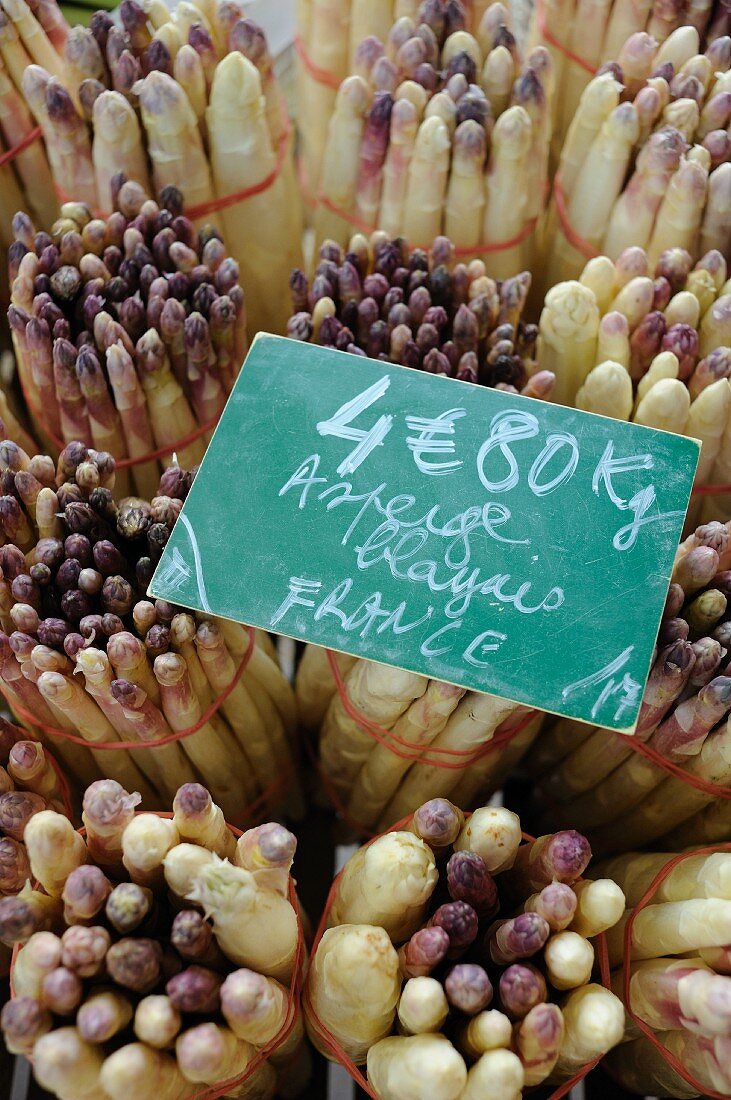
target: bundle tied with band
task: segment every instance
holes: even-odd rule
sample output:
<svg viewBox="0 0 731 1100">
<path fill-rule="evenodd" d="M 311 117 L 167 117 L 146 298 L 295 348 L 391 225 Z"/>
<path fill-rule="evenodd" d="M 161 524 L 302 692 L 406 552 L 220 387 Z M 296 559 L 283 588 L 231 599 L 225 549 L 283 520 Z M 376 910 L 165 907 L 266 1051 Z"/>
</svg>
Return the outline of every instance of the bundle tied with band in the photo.
<svg viewBox="0 0 731 1100">
<path fill-rule="evenodd" d="M 612 62 L 607 63 L 585 88 L 560 151 L 544 239 L 545 289 L 558 282 L 577 277 L 586 260 L 605 253 L 614 261 L 627 246 L 645 248 L 652 268 L 666 248 L 685 248 L 695 261 L 710 249 L 719 249 L 728 262 L 731 248 L 728 219 L 731 178 L 731 140 L 728 135 L 731 44 L 728 34 L 715 40 L 702 53 L 698 33 L 693 26 L 682 26 L 661 45 L 644 32 L 630 36 Z"/>
<path fill-rule="evenodd" d="M 314 219 L 317 240 L 330 237 L 343 246 L 354 230 L 367 235 L 378 229 L 426 250 L 441 232 L 452 239 L 459 259 L 485 258 L 499 278 L 514 276 L 534 262 L 538 227 L 547 186 L 551 99 L 553 91 L 551 58 L 541 46 L 522 59 L 510 26 L 510 17 L 502 4 L 492 4 L 472 35 L 468 30 L 467 4 L 422 3 L 413 18 L 406 16 L 396 22 L 383 43 L 371 36 L 360 45 L 350 74 L 339 87 L 329 127 Z"/>
<path fill-rule="evenodd" d="M 134 812 L 141 798 L 108 779 L 92 784 L 84 794 L 83 829 L 77 834 L 67 820 L 50 810 L 36 814 L 25 829 L 29 860 L 38 887 L 21 898 L 0 900 L 0 942 L 15 945 L 11 1000 L 3 1007 L 0 1022 L 9 1050 L 29 1056 L 38 1082 L 61 1099 L 97 1092 L 112 1099 L 153 1100 L 164 1092 L 210 1100 L 232 1094 L 247 1099 L 273 1094 L 280 1073 L 292 1097 L 308 1085 L 309 1063 L 298 1006 L 306 951 L 297 898 L 290 872 L 297 841 L 283 826 L 269 823 L 243 833 L 226 824 L 222 811 L 202 785 L 186 784 L 175 793 L 172 813 Z"/>
<path fill-rule="evenodd" d="M 187 612 L 164 601 L 151 602 L 144 597 L 154 569 L 182 507 L 193 477 L 177 467 L 167 469 L 152 500 L 114 496 L 115 467 L 111 456 L 76 443 L 63 449 L 57 468 L 48 456 L 30 456 L 7 440 L 0 446 L 4 495 L 0 498 L 5 545 L 0 550 L 0 689 L 21 723 L 41 736 L 59 758 L 72 785 L 81 789 L 103 774 L 142 794 L 149 807 L 164 807 L 179 786 L 200 777 L 214 789 L 228 820 L 247 824 L 284 805 L 294 817 L 303 811 L 295 768 L 295 698 L 279 668 L 270 637 L 237 624 Z"/>
<path fill-rule="evenodd" d="M 327 798 L 357 833 L 372 833 L 387 828 L 430 798 L 449 796 L 468 806 L 498 788 L 523 757 L 538 734 L 544 716 L 495 696 L 465 690 L 448 683 L 308 645 L 297 672 L 296 691 L 302 722 L 319 733 L 315 764 Z"/>
<path fill-rule="evenodd" d="M 121 27 L 104 10 L 93 14 L 89 27 L 69 26 L 54 0 L 31 8 L 22 0 L 8 0 L 0 17 L 0 100 L 5 86 L 13 115 L 19 103 L 26 137 L 32 120 L 41 128 L 43 143 L 30 146 L 22 155 L 48 158 L 27 189 L 40 197 L 29 210 L 41 229 L 50 229 L 58 203 L 82 202 L 101 219 L 114 209 L 113 178 L 122 170 L 149 192 L 173 185 L 182 192 L 191 218 L 199 228 L 209 222 L 224 230 L 232 254 L 241 266 L 252 330 L 282 328 L 281 297 L 288 269 L 301 257 L 301 207 L 294 176 L 290 127 L 263 30 L 234 5 L 219 0 L 206 13 L 187 3 L 171 12 L 165 4 L 126 0 L 120 9 Z M 16 209 L 29 208 L 19 190 L 7 192 L 7 225 Z"/>
<path fill-rule="evenodd" d="M 612 60 L 619 58 L 624 45 L 630 37 L 642 32 L 659 46 L 680 29 L 686 34 L 692 29 L 704 47 L 728 35 L 731 28 L 728 11 L 723 3 L 706 0 L 692 6 L 679 3 L 655 4 L 651 2 L 633 3 L 612 0 L 598 5 L 581 0 L 536 0 L 528 41 L 544 45 L 551 53 L 556 74 L 557 95 L 554 100 L 553 135 L 553 150 L 557 158 L 577 110 L 582 93 L 592 78 Z"/>
<path fill-rule="evenodd" d="M 75 807 L 70 788 L 62 769 L 46 746 L 34 739 L 29 739 L 29 733 L 2 718 L 0 722 L 0 897 L 27 896 L 31 871 L 24 835 L 26 826 L 34 815 L 49 809 L 72 819 Z M 11 961 L 10 945 L 3 944 L 0 948 L 0 978 L 7 978 Z"/>
<path fill-rule="evenodd" d="M 51 234 L 37 230 L 27 215 L 17 212 L 12 221 L 15 239 L 10 249 L 11 303 L 8 314 L 23 401 L 33 433 L 55 456 L 72 440 L 114 454 L 119 489 L 152 496 L 161 471 L 175 453 L 184 467 L 194 467 L 201 459 L 247 351 L 246 308 L 237 265 L 212 226 L 198 231 L 184 213 L 181 193 L 166 187 L 157 204 L 137 182 L 115 176 L 115 212 L 105 220 L 94 218 L 83 203 L 66 204 Z"/>
<path fill-rule="evenodd" d="M 679 548 L 659 636 L 657 654 L 645 691 L 636 732 L 628 737 L 564 720 L 545 731 L 526 765 L 535 779 L 538 822 L 566 820 L 585 830 L 597 855 L 606 855 L 653 843 L 672 849 L 731 839 L 731 770 L 729 766 L 731 679 L 728 674 L 729 629 L 726 584 L 731 557 L 728 525 L 717 522 L 700 526 Z"/>
<path fill-rule="evenodd" d="M 458 1100 L 476 1100 L 486 1094 L 506 1099 L 520 1097 L 523 1089 L 543 1084 L 560 1086 L 555 1096 L 563 1096 L 624 1034 L 624 1011 L 620 1000 L 607 988 L 609 977 L 603 935 L 622 915 L 625 897 L 615 882 L 584 878 L 592 853 L 585 838 L 573 830 L 525 839 L 517 815 L 502 807 L 482 807 L 466 817 L 453 803 L 437 797 L 356 852 L 334 881 L 317 934 L 303 999 L 306 1024 L 312 1041 L 325 1056 L 344 1065 L 367 1094 L 379 1100 Z"/>
<path fill-rule="evenodd" d="M 384 80 L 391 70 L 383 51 L 395 24 L 405 27 L 412 38 L 416 26 L 427 24 L 438 44 L 455 31 L 465 30 L 475 35 L 489 4 L 486 0 L 471 0 L 467 3 L 423 3 L 415 0 L 299 0 L 297 12 L 297 36 L 295 43 L 298 62 L 298 103 L 302 105 L 297 121 L 301 139 L 300 158 L 300 185 L 310 206 L 314 204 L 325 153 L 329 121 L 333 113 L 339 86 L 348 75 L 360 71 L 364 55 L 374 54 L 371 65 L 383 57 L 380 65 Z M 428 43 L 435 46 L 430 34 Z M 434 74 L 430 63 L 427 68 Z"/>
</svg>

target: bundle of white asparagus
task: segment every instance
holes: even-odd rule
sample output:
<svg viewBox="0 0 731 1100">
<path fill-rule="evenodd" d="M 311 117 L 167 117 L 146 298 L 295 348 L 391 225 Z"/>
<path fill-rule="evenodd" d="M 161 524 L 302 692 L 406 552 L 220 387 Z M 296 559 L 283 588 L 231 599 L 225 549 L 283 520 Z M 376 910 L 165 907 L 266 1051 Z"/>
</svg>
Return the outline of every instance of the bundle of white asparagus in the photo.
<svg viewBox="0 0 731 1100">
<path fill-rule="evenodd" d="M 430 798 L 451 796 L 460 804 L 468 807 L 498 788 L 523 757 L 538 734 L 544 715 L 493 695 L 467 691 L 448 683 L 343 654 L 335 655 L 348 705 L 337 689 L 326 649 L 308 644 L 298 668 L 295 691 L 301 720 L 306 727 L 319 731 L 319 769 L 326 794 L 351 824 L 359 830 L 386 829 Z M 372 728 L 375 723 L 384 733 L 377 741 Z M 362 721 L 353 718 L 351 708 L 355 707 Z"/>
<path fill-rule="evenodd" d="M 577 281 L 562 282 L 548 291 L 540 319 L 537 353 L 538 368 L 555 373 L 552 399 L 592 412 L 690 436 L 703 442 L 695 482 L 696 486 L 729 484 L 731 480 L 731 298 L 726 261 L 718 250 L 710 250 L 694 266 L 690 253 L 681 247 L 669 248 L 654 262 L 641 247 L 628 247 L 613 263 L 606 255 L 588 261 Z M 705 507 L 697 497 L 691 505 L 691 522 L 695 522 L 704 506 L 709 518 L 730 518 L 729 498 L 714 494 Z"/>
<path fill-rule="evenodd" d="M 327 139 L 328 123 L 333 113 L 338 87 L 348 74 L 356 71 L 363 42 L 375 39 L 385 44 L 394 23 L 407 18 L 417 24 L 426 23 L 442 38 L 458 29 L 476 33 L 490 0 L 448 0 L 428 0 L 427 4 L 418 0 L 298 0 L 297 21 L 299 68 L 298 100 L 302 108 L 298 114 L 304 182 L 312 190 L 320 177 Z"/>
<path fill-rule="evenodd" d="M 508 278 L 533 265 L 537 226 L 547 182 L 553 78 L 550 54 L 539 46 L 522 62 L 509 26 L 510 16 L 501 2 L 489 6 L 475 35 L 446 24 L 442 0 L 424 0 L 414 21 L 406 16 L 394 25 L 385 44 L 372 37 L 363 43 L 350 76 L 340 85 L 328 132 L 315 221 L 317 240 L 331 238 L 344 246 L 354 229 L 367 233 L 380 228 L 393 237 L 405 236 L 412 245 L 427 249 L 438 234 L 447 234 L 463 259 L 484 255 L 495 278 Z M 450 0 L 449 11 L 461 10 L 461 0 Z"/>
<path fill-rule="evenodd" d="M 624 916 L 608 935 L 610 960 L 615 969 L 611 987 L 624 1000 L 624 967 L 629 968 L 629 1005 L 636 1018 L 655 1033 L 655 1044 L 642 1034 L 636 1022 L 627 1017 L 626 1041 L 607 1056 L 608 1068 L 618 1082 L 635 1093 L 686 1098 L 712 1092 L 731 1097 L 731 851 L 697 854 L 688 851 L 642 907 L 640 903 L 655 879 L 669 864 L 669 854 L 630 853 L 599 865 L 595 871 L 618 881 L 626 896 L 627 909 Z M 626 924 L 633 915 L 629 955 L 625 951 Z M 677 1070 L 678 1063 L 696 1084 L 691 1084 Z"/>
<path fill-rule="evenodd" d="M 81 789 L 99 776 L 111 777 L 142 794 L 149 807 L 164 808 L 180 784 L 200 779 L 212 788 L 229 821 L 250 821 L 258 803 L 271 812 L 283 806 L 295 815 L 301 807 L 293 756 L 295 705 L 292 691 L 280 671 L 270 637 L 257 631 L 252 644 L 244 626 L 190 613 L 165 602 L 145 600 L 147 587 L 194 476 L 175 466 L 166 471 L 151 501 L 136 497 L 114 498 L 114 459 L 77 443 L 65 447 L 56 466 L 48 456 L 30 457 L 9 439 L 0 444 L 0 522 L 4 544 L 0 548 L 0 689 L 22 723 L 39 734 Z M 131 750 L 114 747 L 120 742 L 154 742 L 168 738 L 166 744 Z M 80 745 L 52 731 L 64 731 L 82 740 Z M 175 734 L 195 729 L 194 733 L 175 740 Z"/>
<path fill-rule="evenodd" d="M 618 852 L 655 842 L 675 848 L 731 839 L 731 678 L 726 660 L 731 644 L 731 606 L 731 525 L 712 522 L 699 527 L 679 548 L 657 644 L 658 650 L 644 694 L 637 729 L 631 737 L 563 719 L 544 732 L 525 764 L 534 778 L 539 827 L 554 826 L 564 819 L 585 830 L 598 854 Z M 654 758 L 640 753 L 645 745 Z M 677 770 L 670 775 L 663 762 Z"/>
<path fill-rule="evenodd" d="M 531 284 L 529 271 L 505 280 L 492 279 L 483 260 L 455 263 L 454 245 L 446 236 L 435 239 L 429 251 L 410 249 L 403 238 L 392 239 L 378 230 L 369 238 L 357 233 L 351 239 L 346 253 L 335 241 L 326 241 L 319 247 L 319 260 L 311 283 L 302 270 L 293 271 L 290 280 L 293 313 L 286 330 L 292 338 L 392 362 L 433 373 L 546 399 L 550 394 L 555 378 L 550 372 L 537 372 L 535 349 L 538 327 L 523 320 Z"/>
<path fill-rule="evenodd" d="M 23 945 L 13 968 L 14 998 L 3 1007 L 0 1023 L 9 1050 L 32 1057 L 37 1082 L 61 1100 L 157 1100 L 197 1096 L 215 1086 L 217 1095 L 265 1100 L 275 1095 L 279 1071 L 285 1075 L 289 1097 L 297 1094 L 308 1082 L 308 1059 L 296 1003 L 304 954 L 291 871 L 297 839 L 281 825 L 269 823 L 247 831 L 236 841 L 208 790 L 198 784 L 186 784 L 174 795 L 171 818 L 133 810 L 141 799 L 110 779 L 92 783 L 84 795 L 84 839 L 63 816 L 47 809 L 34 814 L 24 831 L 31 870 L 41 889 L 25 889 L 20 897 L 0 900 L 0 942 Z"/>
<path fill-rule="evenodd" d="M 639 32 L 645 32 L 660 45 L 674 32 L 688 25 L 696 30 L 702 43 L 708 44 L 731 33 L 731 19 L 727 5 L 719 0 L 701 0 L 692 4 L 682 0 L 666 0 L 658 4 L 650 0 L 564 0 L 540 0 L 535 4 L 529 39 L 531 43 L 545 45 L 551 53 L 555 67 L 557 95 L 554 100 L 553 134 L 557 155 L 576 112 L 582 93 L 596 72 L 609 60 L 618 58 L 627 39 Z"/>
<path fill-rule="evenodd" d="M 185 0 L 172 11 L 162 0 L 122 0 L 119 27 L 105 11 L 95 13 L 89 27 L 70 28 L 53 0 L 29 7 L 24 0 L 3 0 L 0 10 L 0 103 L 4 86 L 23 96 L 42 132 L 50 169 L 31 182 L 40 192 L 50 184 L 62 199 L 83 202 L 96 212 L 113 210 L 112 178 L 121 170 L 148 190 L 172 185 L 181 191 L 197 225 L 211 222 L 224 228 L 229 249 L 241 267 L 252 332 L 260 328 L 281 329 L 287 317 L 275 313 L 290 267 L 300 261 L 301 220 L 285 111 L 262 28 L 247 18 L 239 0 L 208 0 L 200 8 Z M 30 207 L 44 229 L 50 226 L 47 197 Z M 218 208 L 216 202 L 246 191 L 249 196 Z M 6 222 L 15 209 L 27 207 L 15 197 Z"/>
<path fill-rule="evenodd" d="M 614 260 L 629 246 L 645 247 L 652 267 L 666 248 L 685 247 L 695 259 L 715 247 L 731 260 L 731 138 L 727 132 L 731 109 L 731 37 L 719 38 L 701 55 L 697 30 L 683 25 L 657 49 L 655 40 L 644 32 L 633 35 L 618 54 L 618 60 L 594 78 L 583 92 L 562 148 L 545 235 L 546 286 L 577 277 L 587 257 L 603 252 Z"/>
<path fill-rule="evenodd" d="M 620 1000 L 596 981 L 593 938 L 615 925 L 626 905 L 622 891 L 612 880 L 583 878 L 592 854 L 587 839 L 570 829 L 523 844 L 519 817 L 503 807 L 480 807 L 466 822 L 461 811 L 446 799 L 435 799 L 418 808 L 402 831 L 388 832 L 354 854 L 338 878 L 311 963 L 303 1001 L 309 1036 L 320 1051 L 333 1060 L 344 1055 L 357 1065 L 367 1064 L 369 1085 L 382 1100 L 518 1100 L 524 1088 L 568 1079 L 622 1040 L 625 1014 Z"/>
<path fill-rule="evenodd" d="M 22 891 L 31 873 L 27 850 L 23 841 L 26 824 L 34 814 L 50 809 L 65 814 L 72 812 L 67 789 L 58 770 L 58 766 L 44 747 L 37 741 L 28 739 L 28 733 L 0 717 L 0 898 L 16 895 Z M 3 943 L 0 947 L 0 980 L 8 976 L 11 958 L 11 949 Z"/>
<path fill-rule="evenodd" d="M 27 213 L 16 213 L 12 222 L 15 239 L 10 248 L 11 303 L 8 314 L 26 412 L 34 434 L 56 455 L 64 443 L 79 440 L 133 465 L 117 470 L 117 490 L 135 489 L 144 496 L 153 496 L 161 471 L 176 451 L 181 463 L 190 468 L 200 461 L 247 351 L 245 300 L 239 281 L 239 267 L 211 226 L 198 231 L 183 213 L 182 195 L 175 187 L 164 187 L 158 203 L 150 199 L 140 184 L 119 173 L 113 177 L 115 212 L 105 219 L 94 218 L 84 203 L 64 203 L 61 218 L 51 226 L 51 234 L 37 230 Z M 167 451 L 159 460 L 153 456 L 165 447 Z"/>
</svg>

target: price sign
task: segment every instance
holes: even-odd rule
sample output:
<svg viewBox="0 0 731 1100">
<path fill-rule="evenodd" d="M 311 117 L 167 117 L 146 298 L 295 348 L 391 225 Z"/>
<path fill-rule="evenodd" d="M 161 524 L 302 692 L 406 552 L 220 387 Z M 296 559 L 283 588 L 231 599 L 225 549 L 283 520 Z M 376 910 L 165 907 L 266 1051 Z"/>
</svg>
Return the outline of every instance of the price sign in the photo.
<svg viewBox="0 0 731 1100">
<path fill-rule="evenodd" d="M 261 334 L 247 359 L 150 587 L 152 596 L 613 729 L 634 729 L 698 458 L 698 442 L 659 431 L 281 338 Z"/>
</svg>

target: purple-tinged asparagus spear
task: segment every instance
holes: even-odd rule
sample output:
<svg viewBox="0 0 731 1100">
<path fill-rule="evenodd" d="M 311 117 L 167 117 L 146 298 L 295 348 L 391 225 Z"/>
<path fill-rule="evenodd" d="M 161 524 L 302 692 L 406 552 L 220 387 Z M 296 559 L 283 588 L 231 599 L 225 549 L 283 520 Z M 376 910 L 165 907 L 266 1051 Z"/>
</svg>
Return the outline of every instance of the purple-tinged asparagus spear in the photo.
<svg viewBox="0 0 731 1100">
<path fill-rule="evenodd" d="M 88 864 L 74 869 L 69 875 L 64 886 L 62 897 L 64 904 L 64 918 L 67 924 L 91 924 L 102 910 L 112 889 L 112 884 L 100 868 L 94 865 Z"/>
<path fill-rule="evenodd" d="M 488 955 L 492 962 L 502 965 L 508 964 L 520 959 L 528 958 L 539 952 L 548 939 L 550 932 L 549 924 L 536 913 L 527 912 L 510 919 L 495 922 L 487 931 L 485 941 Z"/>
<path fill-rule="evenodd" d="M 535 912 L 546 920 L 552 932 L 560 931 L 568 927 L 573 919 L 577 905 L 577 898 L 571 887 L 564 883 L 558 882 L 551 882 L 539 892 L 528 898 L 524 906 L 525 911 Z"/>
<path fill-rule="evenodd" d="M 489 978 L 484 968 L 476 964 L 459 964 L 452 968 L 446 976 L 444 982 L 445 991 L 450 1005 L 466 1015 L 475 1015 L 489 1005 L 493 996 L 493 989 Z"/>
<path fill-rule="evenodd" d="M 80 1003 L 83 995 L 83 986 L 78 974 L 63 966 L 54 970 L 43 978 L 41 989 L 41 1000 L 44 1006 L 55 1015 L 67 1016 L 73 1013 Z"/>
<path fill-rule="evenodd" d="M 512 964 L 501 975 L 499 983 L 499 995 L 502 1008 L 511 1019 L 518 1020 L 522 1019 L 537 1005 L 547 1000 L 547 985 L 544 977 L 536 967 L 526 964 Z"/>
<path fill-rule="evenodd" d="M 42 1035 L 51 1030 L 53 1023 L 51 1015 L 36 998 L 25 996 L 21 996 L 8 1001 L 4 1005 L 0 1014 L 0 1028 L 3 1033 L 6 1045 L 10 1053 L 28 1055 L 32 1053 L 35 1042 Z"/>
<path fill-rule="evenodd" d="M 107 970 L 117 984 L 141 994 L 149 993 L 160 980 L 163 957 L 163 949 L 158 941 L 146 938 L 123 938 L 109 948 L 106 959 Z"/>
<path fill-rule="evenodd" d="M 450 945 L 450 937 L 443 927 L 437 925 L 417 931 L 399 950 L 399 959 L 402 975 L 406 978 L 428 976 L 446 958 Z"/>
<path fill-rule="evenodd" d="M 165 991 L 173 1006 L 182 1013 L 207 1014 L 216 1012 L 220 1007 L 220 990 L 223 980 L 220 975 L 209 969 L 200 966 L 192 965 L 170 979 L 165 987 Z"/>
<path fill-rule="evenodd" d="M 439 907 L 432 916 L 427 927 L 439 927 L 445 930 L 449 938 L 450 944 L 447 957 L 453 958 L 463 954 L 476 938 L 478 930 L 478 916 L 472 906 L 462 901 L 453 901 Z"/>
<path fill-rule="evenodd" d="M 480 916 L 491 917 L 496 913 L 499 907 L 498 888 L 481 857 L 475 853 L 467 851 L 454 852 L 447 864 L 447 880 L 450 897 L 455 901 L 464 901 L 471 905 Z"/>
</svg>

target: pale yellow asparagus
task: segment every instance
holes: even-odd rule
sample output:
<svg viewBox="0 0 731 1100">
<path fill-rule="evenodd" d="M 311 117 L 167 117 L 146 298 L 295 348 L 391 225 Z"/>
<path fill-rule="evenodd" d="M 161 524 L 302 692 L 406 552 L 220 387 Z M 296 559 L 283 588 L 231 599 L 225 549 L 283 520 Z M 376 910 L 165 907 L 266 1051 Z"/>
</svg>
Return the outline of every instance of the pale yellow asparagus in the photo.
<svg viewBox="0 0 731 1100">
<path fill-rule="evenodd" d="M 371 844 L 359 849 L 347 863 L 338 882 L 328 919 L 329 927 L 341 924 L 370 924 L 382 926 L 396 943 L 406 940 L 424 923 L 428 904 L 438 879 L 434 856 L 430 848 L 412 833 L 396 832 L 382 835 Z"/>
<path fill-rule="evenodd" d="M 280 173 L 265 191 L 250 197 L 222 212 L 227 246 L 240 263 L 242 284 L 247 297 L 247 316 L 252 330 L 280 331 L 285 326 L 287 307 L 280 290 L 289 270 L 302 264 L 301 246 L 294 229 L 295 212 L 287 201 L 286 182 Z M 212 171 L 218 195 L 225 196 L 262 183 L 275 170 L 277 156 L 267 127 L 259 71 L 242 53 L 234 52 L 227 55 L 216 68 L 206 114 Z"/>
<path fill-rule="evenodd" d="M 597 256 L 587 261 L 579 277 L 579 282 L 593 293 L 602 316 L 602 321 L 606 320 L 606 315 L 617 317 L 616 313 L 610 313 L 610 306 L 618 290 L 617 273 L 613 262 L 606 256 Z M 622 356 L 612 356 L 611 354 L 603 357 L 608 358 L 615 358 L 621 362 Z M 597 362 L 603 361 L 597 355 Z M 629 359 L 629 346 L 627 353 Z"/>
<path fill-rule="evenodd" d="M 525 1082 L 525 1072 L 519 1057 L 510 1050 L 497 1049 L 481 1055 L 478 1060 L 468 1071 L 466 1086 L 460 1096 L 460 1100 L 520 1100 Z"/>
<path fill-rule="evenodd" d="M 653 903 L 682 901 L 693 898 L 719 898 L 731 900 L 731 853 L 719 852 L 707 855 L 691 855 L 679 863 L 657 888 L 652 897 Z M 631 852 L 604 862 L 594 869 L 616 880 L 625 893 L 628 908 L 638 904 L 654 880 L 674 856 L 673 852 L 657 853 L 643 853 Z"/>
<path fill-rule="evenodd" d="M 625 896 L 621 886 L 610 877 L 591 880 L 581 880 L 572 886 L 577 898 L 577 910 L 568 929 L 588 938 L 592 938 L 616 924 L 623 915 L 625 904 Z"/>
<path fill-rule="evenodd" d="M 605 121 L 618 105 L 621 90 L 621 86 L 611 73 L 603 73 L 590 81 L 582 94 L 564 140 L 560 161 L 560 178 L 562 187 L 567 195 L 572 193 L 579 172 L 589 152 Z"/>
<path fill-rule="evenodd" d="M 349 799 L 348 810 L 351 817 L 367 826 L 374 824 L 395 792 L 401 779 L 410 766 L 411 760 L 395 754 L 387 745 L 377 744 L 369 754 L 358 775 Z M 392 728 L 400 750 L 404 741 L 413 745 L 415 750 L 421 746 L 428 746 L 440 734 L 464 693 L 462 689 L 438 680 L 431 680 L 424 694 L 414 701 Z"/>
<path fill-rule="evenodd" d="M 495 115 L 499 116 L 508 106 L 515 76 L 515 65 L 511 54 L 505 46 L 499 45 L 490 51 L 486 57 L 479 80 L 480 85 L 491 104 Z"/>
<path fill-rule="evenodd" d="M 671 378 L 664 378 L 655 383 L 638 405 L 633 417 L 634 422 L 650 427 L 681 434 L 685 426 L 690 409 L 690 399 L 687 388 L 680 380 Z"/>
<path fill-rule="evenodd" d="M 528 216 L 528 192 L 523 185 L 528 168 L 531 150 L 532 124 L 527 112 L 522 106 L 512 106 L 499 117 L 493 131 L 486 180 L 486 202 L 483 229 L 483 243 L 487 245 L 501 244 L 512 240 L 523 230 Z M 497 277 L 507 278 L 517 274 L 521 266 L 521 245 L 513 245 L 508 248 L 498 250 L 491 257 L 490 271 Z"/>
<path fill-rule="evenodd" d="M 677 954 L 697 951 L 702 948 L 721 946 L 731 941 L 731 901 L 717 898 L 692 898 L 680 901 L 650 904 L 636 913 L 631 935 L 630 958 L 638 960 L 657 957 L 662 954 Z M 629 914 L 629 909 L 619 923 L 607 932 L 607 942 L 612 965 L 618 965 L 625 956 L 624 947 L 624 930 Z"/>
<path fill-rule="evenodd" d="M 135 180 L 149 193 L 151 189 L 148 173 L 147 158 L 136 113 L 127 99 L 118 91 L 104 91 L 95 100 L 93 111 L 93 135 L 92 153 L 98 201 L 103 210 L 110 211 L 114 208 L 111 184 L 112 178 L 122 165 L 129 178 Z"/>
<path fill-rule="evenodd" d="M 433 116 L 424 120 L 418 130 L 413 156 L 409 168 L 405 215 L 402 232 L 413 244 L 426 247 L 440 233 L 442 225 L 442 212 L 448 179 L 451 145 L 449 131 L 442 119 Z"/>
<path fill-rule="evenodd" d="M 490 1050 L 507 1048 L 511 1045 L 512 1027 L 510 1020 L 501 1012 L 493 1009 L 483 1011 L 463 1024 L 459 1025 L 456 1041 L 459 1048 L 470 1060 L 475 1060 Z"/>
<path fill-rule="evenodd" d="M 305 1016 L 309 1035 L 315 1046 L 323 1053 L 328 1053 L 318 1035 L 316 1021 L 320 1021 L 357 1064 L 363 1064 L 374 1044 L 388 1035 L 392 1028 L 401 987 L 398 956 L 386 932 L 381 928 L 368 925 L 344 925 L 325 932 L 312 959 L 307 979 L 308 1000 L 305 1004 Z"/>
<path fill-rule="evenodd" d="M 624 1008 L 620 999 L 602 986 L 595 984 L 587 984 L 571 992 L 562 1004 L 565 1032 L 559 1056 L 553 1075 L 559 1077 L 570 1075 L 583 1066 L 604 1054 L 621 1041 L 624 1033 Z"/>
<path fill-rule="evenodd" d="M 336 687 L 327 649 L 310 644 L 305 649 L 297 669 L 295 687 L 298 711 L 302 723 L 307 730 L 318 730 L 330 703 L 336 691 Z M 341 676 L 345 677 L 358 658 L 338 653 L 333 655 L 337 663 Z"/>
<path fill-rule="evenodd" d="M 426 1034 L 409 1037 L 402 1036 L 382 1039 L 369 1050 L 367 1060 L 368 1078 L 381 1100 L 456 1100 L 464 1096 L 467 1083 L 467 1070 L 464 1060 L 444 1035 Z"/>
<path fill-rule="evenodd" d="M 640 379 L 637 389 L 635 407 L 643 400 L 649 391 L 655 384 L 663 379 L 677 379 L 679 372 L 679 361 L 674 353 L 668 351 L 661 353 L 654 358 L 647 373 Z"/>
<path fill-rule="evenodd" d="M 320 202 L 315 217 L 315 232 L 317 240 L 332 239 L 344 245 L 353 231 L 348 219 L 354 210 L 358 170 L 358 154 L 364 130 L 366 113 L 370 104 L 371 94 L 368 86 L 361 76 L 350 76 L 340 86 L 330 122 L 320 188 L 322 196 L 345 215 L 338 214 Z"/>
<path fill-rule="evenodd" d="M 448 1015 L 449 1007 L 443 985 L 435 979 L 427 976 L 410 978 L 403 987 L 397 1010 L 399 1029 L 402 1034 L 413 1035 L 439 1032 Z"/>
<path fill-rule="evenodd" d="M 67 878 L 74 869 L 86 863 L 88 859 L 86 845 L 83 838 L 76 832 L 68 819 L 61 814 L 48 810 L 42 810 L 31 817 L 25 827 L 23 839 L 27 849 L 33 876 L 51 897 L 60 898 Z"/>
<path fill-rule="evenodd" d="M 414 699 L 420 698 L 429 683 L 424 677 L 367 661 L 358 661 L 346 676 L 345 687 L 350 704 L 368 720 L 389 730 Z M 320 736 L 320 759 L 323 767 L 337 791 L 343 795 L 347 794 L 359 771 L 376 744 L 373 736 L 348 714 L 339 695 L 332 700 L 325 717 Z"/>
<path fill-rule="evenodd" d="M 156 891 L 164 886 L 164 861 L 169 851 L 179 843 L 178 831 L 172 821 L 149 814 L 138 814 L 125 828 L 122 837 L 123 863 L 132 881 Z"/>
<path fill-rule="evenodd" d="M 430 746 L 430 755 L 434 754 L 435 763 L 414 762 L 381 817 L 381 822 L 393 823 L 433 797 L 447 797 L 460 781 L 460 770 L 440 767 L 441 758 L 435 750 L 443 750 L 468 752 L 472 749 L 476 752 L 493 739 L 500 725 L 516 710 L 516 704 L 496 696 L 485 694 L 469 693 L 459 704 Z"/>
<path fill-rule="evenodd" d="M 627 369 L 621 363 L 606 361 L 596 366 L 588 375 L 576 395 L 575 402 L 576 407 L 585 411 L 621 420 L 630 420 L 633 406 L 632 381 Z"/>
<path fill-rule="evenodd" d="M 556 375 L 556 384 L 553 394 L 553 400 L 560 404 L 573 405 L 578 390 L 593 367 L 599 323 L 599 311 L 593 293 L 578 282 L 569 281 L 553 287 L 546 296 L 544 307 L 541 314 L 538 350 L 538 361 L 540 369 L 553 371 Z"/>
<path fill-rule="evenodd" d="M 551 985 L 558 990 L 574 989 L 585 984 L 590 978 L 594 963 L 594 950 L 589 940 L 574 931 L 566 930 L 551 936 L 545 946 L 543 954 L 547 977 Z"/>
<path fill-rule="evenodd" d="M 522 840 L 521 824 L 518 816 L 503 806 L 481 807 L 474 811 L 460 833 L 454 845 L 456 851 L 470 851 L 480 856 L 491 873 L 496 874 L 512 867 Z"/>
</svg>

